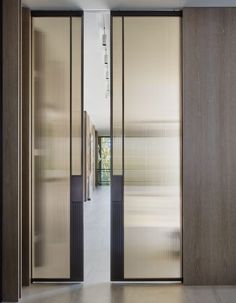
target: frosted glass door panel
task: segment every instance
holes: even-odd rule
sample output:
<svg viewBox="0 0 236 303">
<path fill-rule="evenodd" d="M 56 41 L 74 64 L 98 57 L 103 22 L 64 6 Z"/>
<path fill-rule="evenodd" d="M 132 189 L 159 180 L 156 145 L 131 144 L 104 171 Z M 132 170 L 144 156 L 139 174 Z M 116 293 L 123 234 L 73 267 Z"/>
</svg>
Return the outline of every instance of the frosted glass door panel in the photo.
<svg viewBox="0 0 236 303">
<path fill-rule="evenodd" d="M 32 152 L 33 162 L 33 249 L 32 263 L 33 279 L 55 279 L 60 278 L 65 279 L 70 277 L 70 18 L 64 17 L 33 17 L 33 72 L 32 76 L 33 92 L 33 100 L 32 105 L 33 113 L 32 130 L 33 136 L 32 140 L 33 148 Z"/>
<path fill-rule="evenodd" d="M 181 273 L 181 124 L 181 48 L 180 43 L 181 19 L 177 17 L 124 17 L 124 24 L 124 277 L 130 279 L 152 279 L 181 278 Z"/>
</svg>

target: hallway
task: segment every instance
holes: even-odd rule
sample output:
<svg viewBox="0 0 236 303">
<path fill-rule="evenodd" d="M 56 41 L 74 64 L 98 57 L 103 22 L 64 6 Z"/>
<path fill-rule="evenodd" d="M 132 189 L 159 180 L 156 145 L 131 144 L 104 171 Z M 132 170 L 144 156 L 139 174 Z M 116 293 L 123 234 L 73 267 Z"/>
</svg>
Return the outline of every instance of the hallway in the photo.
<svg viewBox="0 0 236 303">
<path fill-rule="evenodd" d="M 84 268 L 85 276 L 84 278 L 85 284 L 96 284 L 110 281 L 110 186 L 100 186 L 93 192 L 91 201 L 86 201 L 84 204 L 84 261 Z"/>
</svg>

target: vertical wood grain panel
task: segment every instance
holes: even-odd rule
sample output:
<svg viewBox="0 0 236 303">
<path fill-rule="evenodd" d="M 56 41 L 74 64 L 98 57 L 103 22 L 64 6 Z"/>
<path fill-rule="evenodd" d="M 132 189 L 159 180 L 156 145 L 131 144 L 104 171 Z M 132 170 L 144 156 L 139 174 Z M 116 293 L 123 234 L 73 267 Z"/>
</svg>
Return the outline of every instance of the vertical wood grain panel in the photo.
<svg viewBox="0 0 236 303">
<path fill-rule="evenodd" d="M 31 205 L 31 201 L 30 197 L 31 193 L 31 187 L 30 162 L 31 155 L 30 151 L 31 141 L 30 142 L 31 134 L 30 128 L 31 96 L 31 80 L 31 72 L 30 74 L 31 66 L 31 19 L 31 14 L 29 9 L 23 7 L 22 12 L 22 119 L 22 187 L 22 285 L 27 287 L 30 283 L 31 275 Z"/>
<path fill-rule="evenodd" d="M 83 201 L 80 201 L 82 200 L 74 202 L 72 200 L 71 207 L 71 251 L 70 255 L 71 261 L 71 265 L 70 269 L 71 273 L 71 280 L 78 281 L 83 281 L 84 279 L 84 269 L 83 271 L 84 265 L 84 249 L 83 242 L 84 244 L 83 228 L 84 224 L 83 215 Z M 81 176 L 79 176 L 79 185 L 81 189 L 83 180 Z M 80 198 L 83 198 L 82 192 Z"/>
<path fill-rule="evenodd" d="M 15 0 L 2 0 L 3 8 L 3 184 L 2 182 L 3 190 L 3 248 L 2 252 L 3 260 L 2 272 L 3 278 L 2 288 L 3 296 L 3 301 L 18 301 L 20 293 L 20 269 L 21 265 L 20 256 L 20 124 L 20 47 L 20 29 L 21 1 Z"/>
<path fill-rule="evenodd" d="M 236 8 L 191 8 L 183 11 L 183 78 L 184 82 L 183 169 L 183 275 L 185 284 L 236 284 L 236 244 L 235 240 L 236 220 L 236 163 L 235 159 L 236 151 L 236 51 Z"/>
</svg>

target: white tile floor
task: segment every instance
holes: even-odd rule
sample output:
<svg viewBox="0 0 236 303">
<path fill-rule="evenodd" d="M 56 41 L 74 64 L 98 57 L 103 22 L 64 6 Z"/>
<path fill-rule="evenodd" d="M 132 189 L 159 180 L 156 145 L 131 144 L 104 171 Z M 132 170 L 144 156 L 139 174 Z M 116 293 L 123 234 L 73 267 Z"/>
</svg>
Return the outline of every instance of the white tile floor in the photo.
<svg viewBox="0 0 236 303">
<path fill-rule="evenodd" d="M 78 285 L 48 285 L 44 284 L 36 285 L 24 289 L 22 302 L 37 303 L 128 303 L 236 303 L 236 287 L 231 286 L 211 287 L 189 287 L 181 285 L 134 284 L 113 284 L 109 282 L 109 266 L 110 262 L 109 249 L 110 230 L 109 229 L 110 211 L 109 204 L 110 198 L 109 187 L 101 187 L 94 193 L 92 201 L 85 203 L 85 283 Z"/>
<path fill-rule="evenodd" d="M 84 252 L 85 268 L 85 284 L 92 284 L 96 283 L 109 282 L 110 278 L 110 186 L 104 186 L 102 187 L 98 187 L 94 193 L 93 193 L 91 201 L 87 201 L 84 206 L 84 217 L 85 223 L 84 240 L 85 248 Z"/>
</svg>

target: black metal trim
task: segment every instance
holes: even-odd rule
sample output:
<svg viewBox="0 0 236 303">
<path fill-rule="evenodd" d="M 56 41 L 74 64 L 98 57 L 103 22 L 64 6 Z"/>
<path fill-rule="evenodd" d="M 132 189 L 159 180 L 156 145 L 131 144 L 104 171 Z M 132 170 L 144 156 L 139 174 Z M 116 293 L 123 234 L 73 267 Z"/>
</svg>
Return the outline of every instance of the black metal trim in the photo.
<svg viewBox="0 0 236 303">
<path fill-rule="evenodd" d="M 83 17 L 83 11 L 81 10 L 69 10 L 71 11 L 63 10 L 32 10 L 31 12 L 31 16 L 34 17 Z"/>
<path fill-rule="evenodd" d="M 31 220 L 30 222 L 31 226 L 31 231 L 30 229 L 31 235 L 31 246 L 30 250 L 31 258 L 31 265 L 30 274 L 31 280 L 33 276 L 33 242 L 33 224 L 32 220 L 33 216 L 33 169 L 33 155 L 32 150 L 33 152 L 33 145 L 32 147 L 33 141 L 33 118 L 32 120 L 33 114 L 33 105 L 32 107 L 33 101 L 33 89 L 32 91 L 33 85 L 33 81 L 32 77 L 33 73 L 33 28 L 33 21 L 32 14 L 31 12 L 30 29 L 30 57 L 31 55 L 30 62 L 30 99 L 31 103 L 30 108 L 30 129 L 30 141 L 31 139 L 30 145 L 31 143 L 30 152 L 31 161 L 30 168 L 30 176 L 31 182 L 30 186 L 31 186 L 30 196 Z"/>
<path fill-rule="evenodd" d="M 113 21 L 112 14 L 110 14 L 110 138 L 111 136 L 110 143 L 110 149 L 111 147 L 110 155 L 111 159 L 110 160 L 110 166 L 111 164 L 110 171 L 110 178 L 111 182 L 110 187 L 110 280 L 112 280 L 112 238 L 113 240 L 112 231 L 113 222 L 112 215 L 113 211 L 112 204 L 112 189 L 113 183 L 112 185 L 113 167 Z"/>
<path fill-rule="evenodd" d="M 57 279 L 51 278 L 46 279 L 42 278 L 38 278 L 40 279 L 31 279 L 31 283 L 37 283 L 44 282 L 42 283 L 50 282 L 55 283 L 53 282 L 57 283 L 55 282 L 60 282 L 64 283 L 62 282 L 68 283 L 66 282 L 74 283 L 72 282 L 77 283 L 81 283 L 81 282 L 76 280 L 70 279 L 61 279 L 55 278 Z"/>
<path fill-rule="evenodd" d="M 125 50 L 125 34 L 124 15 L 122 18 L 122 186 L 122 202 L 121 206 L 122 216 L 121 221 L 122 219 L 121 233 L 123 238 L 122 239 L 122 243 L 123 249 L 121 258 L 120 262 L 123 266 L 122 274 L 124 279 L 124 256 L 125 242 L 124 238 L 125 234 L 124 219 L 124 182 L 125 178 L 124 171 L 125 173 L 124 161 L 124 157 L 125 151 L 124 147 L 125 141 L 125 133 L 124 129 L 125 123 L 124 119 L 125 113 L 125 73 L 124 69 L 125 65 L 125 56 L 124 58 Z"/>
<path fill-rule="evenodd" d="M 3 163 L 2 154 L 3 147 L 2 146 L 3 140 L 2 136 L 3 126 L 3 79 L 3 66 L 2 68 L 3 60 L 3 38 L 2 34 L 3 22 L 3 15 L 2 2 L 1 0 L 0 7 L 0 47 L 1 51 L 0 64 L 0 74 L 1 72 L 0 81 L 0 93 L 1 97 L 0 104 L 0 227 L 1 225 L 0 232 L 0 268 L 2 268 L 2 218 L 2 208 L 3 198 L 2 191 L 3 183 L 2 185 L 3 180 L 2 167 Z M 2 269 L 0 272 L 0 303 L 2 300 Z"/>
<path fill-rule="evenodd" d="M 181 278 L 137 278 L 133 279 L 127 278 L 125 278 L 121 281 L 133 282 L 137 281 L 138 282 L 183 282 L 183 279 Z"/>
<path fill-rule="evenodd" d="M 153 17 L 151 16 L 166 17 L 171 17 L 182 16 L 182 12 L 181 10 L 169 11 L 150 11 L 146 10 L 142 11 L 135 11 L 123 10 L 125 11 L 119 10 L 112 10 L 111 13 L 111 17 L 133 17 L 141 17 L 148 16 Z"/>
</svg>

